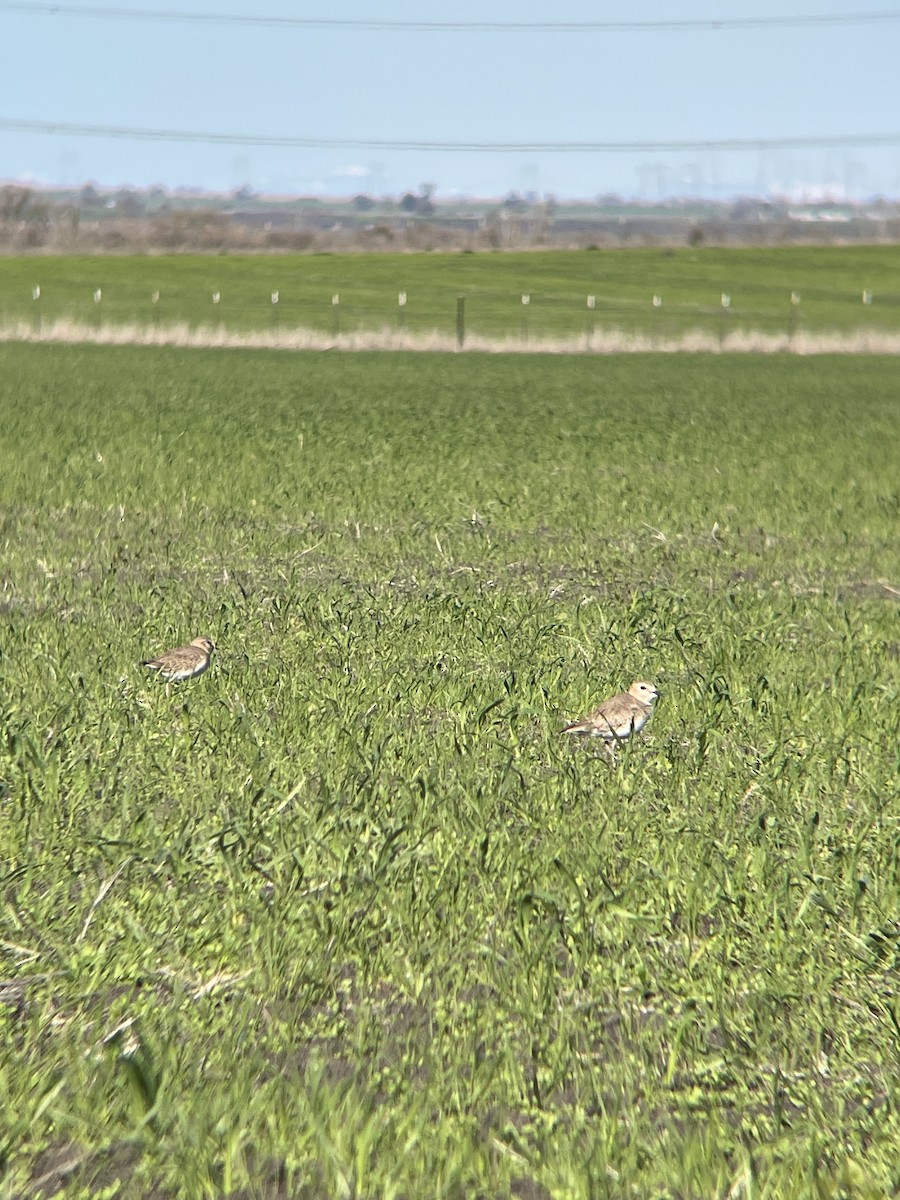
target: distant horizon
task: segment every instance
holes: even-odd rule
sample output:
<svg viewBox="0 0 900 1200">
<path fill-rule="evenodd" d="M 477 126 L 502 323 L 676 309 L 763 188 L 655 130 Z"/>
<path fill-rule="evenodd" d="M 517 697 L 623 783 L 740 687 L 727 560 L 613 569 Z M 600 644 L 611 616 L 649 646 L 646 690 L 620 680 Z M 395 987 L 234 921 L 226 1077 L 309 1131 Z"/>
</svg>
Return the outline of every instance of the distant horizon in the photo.
<svg viewBox="0 0 900 1200">
<path fill-rule="evenodd" d="M 837 204 L 858 207 L 879 203 L 897 203 L 900 196 L 878 193 L 867 196 L 850 196 L 843 192 L 840 184 L 826 185 L 810 183 L 791 192 L 735 192 L 714 196 L 675 192 L 659 197 L 648 197 L 611 190 L 589 195 L 562 195 L 550 192 L 537 194 L 512 187 L 503 193 L 443 192 L 438 188 L 430 193 L 434 201 L 444 205 L 479 203 L 500 205 L 514 195 L 530 205 L 551 203 L 573 205 L 600 205 L 614 201 L 642 207 L 664 206 L 674 204 L 696 204 L 723 205 L 742 200 L 764 203 L 810 205 Z M 250 197 L 269 202 L 309 200 L 337 203 L 350 203 L 361 195 L 378 202 L 397 201 L 408 195 L 421 195 L 421 185 L 404 187 L 396 191 L 374 191 L 363 188 L 342 192 L 314 191 L 272 191 L 254 187 L 248 183 L 222 188 L 186 183 L 171 185 L 160 183 L 138 185 L 131 183 L 111 183 L 93 179 L 71 182 L 19 178 L 0 178 L 0 187 L 23 187 L 38 192 L 80 192 L 89 187 L 106 196 L 122 191 L 144 196 L 161 190 L 164 194 L 227 199 L 248 191 Z"/>
</svg>

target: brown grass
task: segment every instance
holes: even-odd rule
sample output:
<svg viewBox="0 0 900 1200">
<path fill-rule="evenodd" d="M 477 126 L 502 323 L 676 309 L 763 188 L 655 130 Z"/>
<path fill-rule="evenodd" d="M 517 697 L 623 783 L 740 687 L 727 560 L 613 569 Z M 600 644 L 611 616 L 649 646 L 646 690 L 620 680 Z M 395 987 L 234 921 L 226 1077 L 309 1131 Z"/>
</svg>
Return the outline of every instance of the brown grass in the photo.
<svg viewBox="0 0 900 1200">
<path fill-rule="evenodd" d="M 305 350 L 454 352 L 460 349 L 453 334 L 434 330 L 422 335 L 385 328 L 336 335 L 301 327 L 264 331 L 238 331 L 218 326 L 108 324 L 98 327 L 66 319 L 45 323 L 39 331 L 26 320 L 0 326 L 0 341 L 226 348 Z M 790 353 L 800 355 L 835 354 L 900 354 L 900 332 L 867 331 L 779 334 L 734 330 L 723 337 L 697 329 L 675 337 L 611 331 L 565 338 L 531 337 L 526 341 L 514 335 L 496 338 L 467 334 L 462 350 L 470 352 L 540 354 L 709 353 Z"/>
</svg>

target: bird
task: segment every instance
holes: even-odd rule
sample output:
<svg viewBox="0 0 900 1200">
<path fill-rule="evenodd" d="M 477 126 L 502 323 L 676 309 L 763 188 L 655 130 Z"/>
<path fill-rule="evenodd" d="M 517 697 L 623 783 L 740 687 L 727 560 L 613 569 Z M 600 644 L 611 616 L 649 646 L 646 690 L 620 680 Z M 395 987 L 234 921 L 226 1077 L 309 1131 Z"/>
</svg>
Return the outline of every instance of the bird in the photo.
<svg viewBox="0 0 900 1200">
<path fill-rule="evenodd" d="M 156 672 L 169 683 L 179 681 L 199 675 L 208 669 L 215 646 L 209 637 L 202 636 L 196 638 L 189 644 L 170 649 L 157 657 L 143 662 L 142 665 Z"/>
<path fill-rule="evenodd" d="M 655 684 L 645 681 L 634 681 L 626 691 L 605 700 L 587 716 L 566 726 L 561 732 L 581 734 L 601 738 L 609 744 L 624 741 L 642 730 L 652 714 L 654 704 L 659 694 Z"/>
</svg>

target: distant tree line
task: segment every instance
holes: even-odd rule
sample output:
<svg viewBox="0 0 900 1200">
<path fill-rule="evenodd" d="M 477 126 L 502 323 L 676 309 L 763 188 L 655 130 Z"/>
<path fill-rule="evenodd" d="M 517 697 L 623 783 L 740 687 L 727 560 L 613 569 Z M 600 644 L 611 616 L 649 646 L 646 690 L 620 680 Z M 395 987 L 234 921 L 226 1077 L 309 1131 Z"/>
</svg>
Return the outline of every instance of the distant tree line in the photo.
<svg viewBox="0 0 900 1200">
<path fill-rule="evenodd" d="M 629 245 L 758 245 L 900 241 L 900 203 L 879 200 L 862 208 L 826 204 L 795 213 L 788 206 L 750 197 L 719 204 L 632 205 L 615 196 L 599 196 L 593 205 L 560 205 L 551 195 L 542 198 L 513 191 L 498 201 L 438 203 L 434 184 L 425 183 L 395 199 L 359 194 L 348 201 L 308 198 L 278 202 L 259 197 L 247 186 L 219 198 L 155 188 L 143 191 L 126 188 L 104 191 L 93 185 L 51 194 L 17 184 L 0 187 L 0 253 L 27 253 L 50 249 L 57 253 L 248 252 L 333 252 L 388 249 L 449 250 L 503 249 L 546 246 L 578 248 Z"/>
</svg>

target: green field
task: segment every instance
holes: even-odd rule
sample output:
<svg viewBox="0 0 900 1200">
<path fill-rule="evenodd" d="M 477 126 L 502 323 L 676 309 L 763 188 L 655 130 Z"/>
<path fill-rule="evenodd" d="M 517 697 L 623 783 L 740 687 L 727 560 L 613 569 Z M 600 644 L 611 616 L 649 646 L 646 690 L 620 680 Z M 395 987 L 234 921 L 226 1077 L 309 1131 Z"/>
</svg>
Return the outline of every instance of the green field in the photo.
<svg viewBox="0 0 900 1200">
<path fill-rule="evenodd" d="M 896 366 L 887 358 L 291 354 L 5 344 L 0 349 L 0 879 L 0 1196 L 523 1198 L 881 1198 L 900 1189 L 900 804 L 900 442 Z M 652 723 L 613 760 L 559 735 L 562 724 L 635 677 L 656 679 L 663 694 Z M 212 670 L 168 691 L 139 661 L 201 633 L 218 644 Z"/>
<path fill-rule="evenodd" d="M 48 330 L 54 321 L 71 320 L 85 325 L 216 326 L 237 331 L 306 328 L 328 333 L 388 328 L 420 335 L 434 331 L 455 335 L 458 296 L 464 296 L 466 330 L 484 337 L 576 338 L 609 330 L 677 337 L 699 328 L 722 336 L 737 328 L 776 334 L 800 331 L 900 331 L 900 246 L 774 249 L 663 249 L 525 253 L 220 256 L 33 258 L 4 260 L 0 272 L 0 326 L 23 320 Z M 722 309 L 722 293 L 730 297 L 730 308 Z M 863 291 L 871 293 L 872 303 L 862 304 Z M 653 308 L 653 295 L 661 297 L 662 307 Z M 404 308 L 398 304 L 401 291 L 408 297 Z M 587 296 L 594 296 L 594 310 L 587 309 Z M 791 305 L 792 291 L 801 303 Z"/>
</svg>

